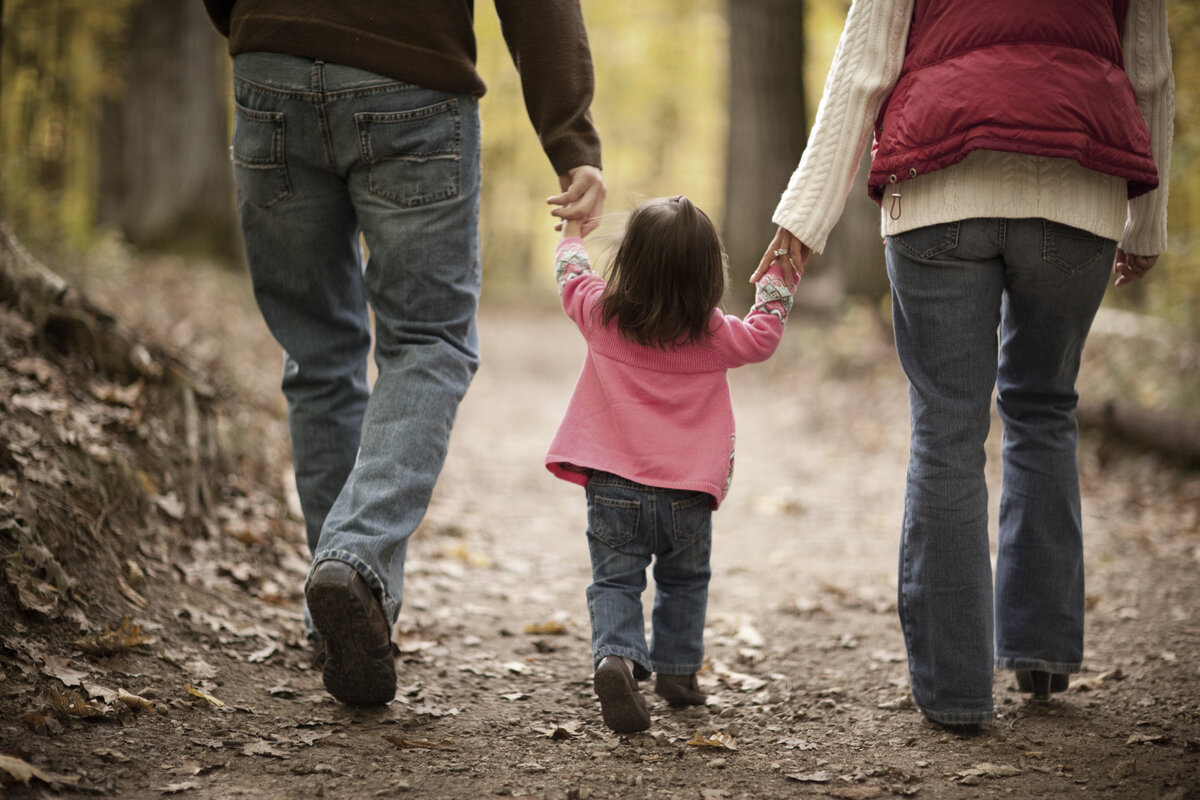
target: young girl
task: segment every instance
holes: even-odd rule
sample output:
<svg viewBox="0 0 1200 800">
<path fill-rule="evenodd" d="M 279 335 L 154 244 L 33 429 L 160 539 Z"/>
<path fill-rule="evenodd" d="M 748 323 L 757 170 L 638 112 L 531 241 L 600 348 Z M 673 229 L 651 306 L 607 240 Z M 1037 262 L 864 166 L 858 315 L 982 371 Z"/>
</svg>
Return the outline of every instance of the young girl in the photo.
<svg viewBox="0 0 1200 800">
<path fill-rule="evenodd" d="M 557 252 L 556 276 L 563 307 L 587 341 L 587 355 L 567 411 L 545 459 L 549 470 L 562 479 L 585 486 L 588 506 L 588 539 L 594 578 L 587 591 L 592 634 L 594 684 L 606 725 L 616 732 L 642 731 L 651 724 L 637 681 L 656 673 L 655 691 L 673 706 L 705 704 L 695 676 L 701 667 L 711 544 L 711 513 L 726 495 L 734 466 L 734 423 L 726 369 L 767 359 L 778 346 L 793 297 L 777 266 L 759 281 L 755 304 L 744 320 L 726 315 L 718 308 L 726 287 L 725 257 L 716 230 L 707 215 L 683 196 L 650 201 L 633 212 L 606 281 L 592 271 L 578 222 L 566 222 Z M 652 560 L 656 585 L 650 647 L 646 644 L 641 596 Z"/>
</svg>

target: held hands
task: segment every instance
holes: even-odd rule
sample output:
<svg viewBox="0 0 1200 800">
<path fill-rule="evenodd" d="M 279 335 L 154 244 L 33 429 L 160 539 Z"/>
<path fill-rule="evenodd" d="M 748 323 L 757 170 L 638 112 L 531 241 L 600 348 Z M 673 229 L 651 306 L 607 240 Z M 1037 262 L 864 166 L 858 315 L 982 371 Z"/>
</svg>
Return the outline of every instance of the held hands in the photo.
<svg viewBox="0 0 1200 800">
<path fill-rule="evenodd" d="M 771 266 L 779 264 L 788 285 L 795 286 L 804 272 L 805 266 L 813 250 L 781 226 L 764 254 L 757 268 L 750 278 L 750 283 L 754 284 L 758 282 Z"/>
<path fill-rule="evenodd" d="M 606 187 L 601 170 L 593 166 L 584 165 L 569 170 L 567 174 L 559 176 L 561 193 L 547 198 L 547 204 L 559 206 L 550 212 L 561 220 L 554 227 L 563 232 L 563 236 L 585 236 L 599 225 L 606 193 Z"/>
<path fill-rule="evenodd" d="M 1116 276 L 1115 286 L 1121 287 L 1141 278 L 1153 267 L 1157 260 L 1158 255 L 1141 256 L 1129 254 L 1118 246 L 1114 260 L 1113 271 Z"/>
</svg>

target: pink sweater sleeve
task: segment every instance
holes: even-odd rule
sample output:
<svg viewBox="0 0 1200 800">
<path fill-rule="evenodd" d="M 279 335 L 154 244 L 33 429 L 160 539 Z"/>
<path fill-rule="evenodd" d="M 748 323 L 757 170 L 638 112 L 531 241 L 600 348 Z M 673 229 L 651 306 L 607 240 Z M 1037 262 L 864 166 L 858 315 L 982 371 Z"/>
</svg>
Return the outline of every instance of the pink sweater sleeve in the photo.
<svg viewBox="0 0 1200 800">
<path fill-rule="evenodd" d="M 723 329 L 717 333 L 720 348 L 730 367 L 764 361 L 774 353 L 781 341 L 784 328 L 793 303 L 792 290 L 786 283 L 780 267 L 774 265 L 757 283 L 755 303 L 743 320 L 732 316 L 723 316 Z"/>
<path fill-rule="evenodd" d="M 556 281 L 564 311 L 585 333 L 590 317 L 590 309 L 605 286 L 604 280 L 593 272 L 585 245 L 579 237 L 569 237 L 561 241 L 556 252 L 555 269 Z"/>
</svg>

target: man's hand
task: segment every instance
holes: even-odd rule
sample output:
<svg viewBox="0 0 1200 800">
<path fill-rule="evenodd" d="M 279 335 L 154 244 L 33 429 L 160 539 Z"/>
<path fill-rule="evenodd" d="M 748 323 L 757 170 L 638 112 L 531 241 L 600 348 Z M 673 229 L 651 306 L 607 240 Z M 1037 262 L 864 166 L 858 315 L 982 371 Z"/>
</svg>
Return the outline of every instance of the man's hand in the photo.
<svg viewBox="0 0 1200 800">
<path fill-rule="evenodd" d="M 555 226 L 555 230 L 562 230 L 566 220 L 578 221 L 582 228 L 578 235 L 585 236 L 599 225 L 606 193 L 606 187 L 601 169 L 586 165 L 571 169 L 567 174 L 559 176 L 561 193 L 547 198 L 547 203 L 559 207 L 552 210 L 550 214 L 562 220 Z"/>
</svg>

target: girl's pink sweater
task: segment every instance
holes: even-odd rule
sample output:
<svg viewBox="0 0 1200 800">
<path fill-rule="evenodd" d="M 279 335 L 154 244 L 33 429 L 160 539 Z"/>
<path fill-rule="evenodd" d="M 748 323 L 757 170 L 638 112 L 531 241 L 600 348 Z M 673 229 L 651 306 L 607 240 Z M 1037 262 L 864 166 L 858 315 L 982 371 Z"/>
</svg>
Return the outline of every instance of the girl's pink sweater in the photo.
<svg viewBox="0 0 1200 800">
<path fill-rule="evenodd" d="M 735 428 L 726 370 L 730 368 L 767 359 L 778 346 L 793 298 L 776 267 L 760 281 L 755 305 L 743 320 L 713 309 L 710 336 L 702 343 L 667 349 L 643 346 L 622 337 L 613 325 L 601 326 L 596 304 L 606 283 L 593 272 L 582 239 L 564 238 L 557 249 L 556 274 L 564 311 L 578 326 L 587 343 L 586 358 L 565 415 L 548 451 L 546 466 L 555 476 L 585 486 L 592 470 L 603 470 L 648 486 L 705 492 L 712 495 L 715 510 L 728 492 L 733 469 Z"/>
</svg>

